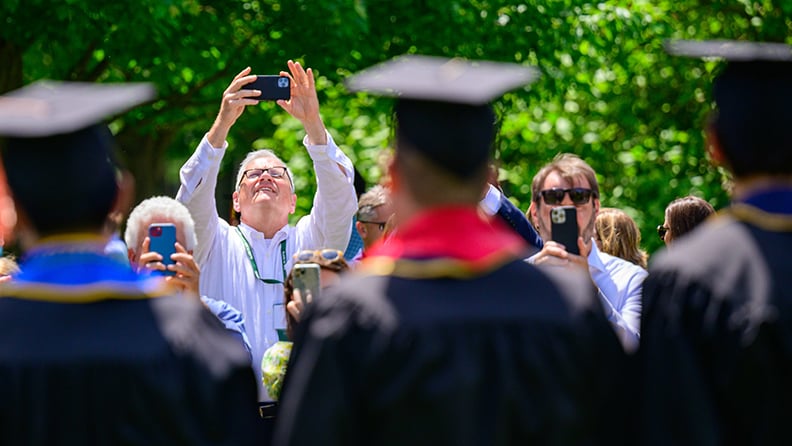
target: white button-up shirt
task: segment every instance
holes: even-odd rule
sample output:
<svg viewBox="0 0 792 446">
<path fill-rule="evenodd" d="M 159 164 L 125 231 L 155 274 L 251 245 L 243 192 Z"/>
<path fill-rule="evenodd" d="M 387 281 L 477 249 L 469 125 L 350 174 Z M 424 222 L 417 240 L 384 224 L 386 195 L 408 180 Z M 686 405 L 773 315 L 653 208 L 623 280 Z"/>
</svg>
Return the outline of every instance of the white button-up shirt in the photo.
<svg viewBox="0 0 792 446">
<path fill-rule="evenodd" d="M 268 284 L 256 279 L 244 244 L 237 230 L 218 216 L 215 199 L 215 191 L 219 169 L 227 144 L 219 149 L 211 147 L 205 136 L 194 153 L 180 171 L 181 185 L 176 198 L 188 207 L 195 222 L 198 243 L 193 254 L 201 269 L 200 292 L 208 297 L 225 301 L 242 312 L 251 348 L 253 366 L 259 378 L 261 360 L 266 349 L 277 341 L 276 327 L 285 327 L 282 284 Z M 263 234 L 244 224 L 238 227 L 249 243 L 261 278 L 282 281 L 293 265 L 293 254 L 303 249 L 333 248 L 343 251 L 349 242 L 353 217 L 357 210 L 357 201 L 353 183 L 353 168 L 351 160 L 338 148 L 328 132 L 326 145 L 307 145 L 307 137 L 303 141 L 313 162 L 317 183 L 317 190 L 310 214 L 301 218 L 295 226 L 286 225 L 277 232 L 272 239 L 266 240 Z M 284 269 L 280 244 L 285 241 L 286 264 Z M 259 381 L 261 401 L 269 399 Z"/>
<path fill-rule="evenodd" d="M 638 347 L 640 335 L 640 321 L 642 310 L 642 285 L 648 274 L 645 269 L 626 260 L 599 251 L 596 242 L 592 240 L 592 249 L 588 256 L 589 270 L 593 281 L 599 289 L 599 294 L 607 316 L 615 328 L 626 350 L 633 351 Z"/>
<path fill-rule="evenodd" d="M 648 274 L 645 269 L 626 260 L 599 251 L 596 242 L 592 239 L 590 252 L 587 259 L 592 280 L 598 289 L 598 294 L 606 315 L 614 328 L 625 349 L 631 352 L 637 349 L 640 338 L 640 321 L 642 309 L 642 285 Z M 528 263 L 533 263 L 538 254 L 527 259 Z"/>
</svg>

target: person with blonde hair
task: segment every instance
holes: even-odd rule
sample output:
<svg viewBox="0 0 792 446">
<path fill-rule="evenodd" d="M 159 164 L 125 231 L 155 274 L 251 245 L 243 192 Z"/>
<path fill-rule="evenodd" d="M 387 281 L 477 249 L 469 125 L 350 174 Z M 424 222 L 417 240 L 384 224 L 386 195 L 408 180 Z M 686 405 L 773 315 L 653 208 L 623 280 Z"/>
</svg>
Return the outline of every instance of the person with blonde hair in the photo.
<svg viewBox="0 0 792 446">
<path fill-rule="evenodd" d="M 648 261 L 648 254 L 640 248 L 641 234 L 635 221 L 625 212 L 616 208 L 601 208 L 595 220 L 595 240 L 600 250 L 608 254 L 621 258 L 646 269 Z"/>
</svg>

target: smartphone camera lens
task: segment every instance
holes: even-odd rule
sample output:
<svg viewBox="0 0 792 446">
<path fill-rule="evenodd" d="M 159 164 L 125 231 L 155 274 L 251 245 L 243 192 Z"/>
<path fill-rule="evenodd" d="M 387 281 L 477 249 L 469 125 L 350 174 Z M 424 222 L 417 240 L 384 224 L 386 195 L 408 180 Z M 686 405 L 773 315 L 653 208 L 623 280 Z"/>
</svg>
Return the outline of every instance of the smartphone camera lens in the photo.
<svg viewBox="0 0 792 446">
<path fill-rule="evenodd" d="M 158 237 L 162 235 L 162 227 L 156 226 L 154 227 L 149 228 L 149 235 L 152 237 Z"/>
<path fill-rule="evenodd" d="M 289 79 L 285 77 L 280 77 L 278 80 L 277 84 L 279 88 L 288 88 L 289 86 Z"/>
<path fill-rule="evenodd" d="M 566 216 L 564 212 L 564 209 L 560 208 L 552 208 L 551 211 L 551 221 L 554 223 L 559 224 L 563 224 L 566 220 Z"/>
</svg>

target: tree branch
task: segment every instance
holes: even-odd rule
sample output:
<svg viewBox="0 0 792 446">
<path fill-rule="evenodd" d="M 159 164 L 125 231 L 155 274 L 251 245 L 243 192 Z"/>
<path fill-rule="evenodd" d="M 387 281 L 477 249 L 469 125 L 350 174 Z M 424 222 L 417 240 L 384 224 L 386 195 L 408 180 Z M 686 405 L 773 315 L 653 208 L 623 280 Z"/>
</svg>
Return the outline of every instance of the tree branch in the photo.
<svg viewBox="0 0 792 446">
<path fill-rule="evenodd" d="M 89 44 L 83 52 L 79 60 L 67 71 L 67 75 L 69 75 L 72 80 L 79 80 L 83 76 L 92 57 L 93 53 L 96 50 L 98 43 L 96 39 Z"/>
</svg>

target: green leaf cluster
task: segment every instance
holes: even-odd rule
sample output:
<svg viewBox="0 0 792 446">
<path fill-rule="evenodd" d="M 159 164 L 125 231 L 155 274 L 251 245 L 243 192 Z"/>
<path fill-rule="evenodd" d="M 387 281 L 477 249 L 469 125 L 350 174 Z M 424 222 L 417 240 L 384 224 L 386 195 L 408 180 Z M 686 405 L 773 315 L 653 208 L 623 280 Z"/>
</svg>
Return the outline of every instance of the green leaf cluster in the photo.
<svg viewBox="0 0 792 446">
<path fill-rule="evenodd" d="M 178 183 L 178 169 L 210 127 L 224 91 L 235 74 L 250 65 L 257 74 L 275 74 L 286 68 L 286 60 L 298 60 L 316 71 L 324 122 L 370 186 L 381 178 L 392 138 L 391 101 L 346 91 L 343 82 L 351 73 L 404 53 L 485 59 L 537 66 L 543 74 L 536 84 L 507 94 L 495 104 L 502 128 L 496 146 L 502 181 L 512 200 L 525 210 L 530 202 L 530 181 L 537 170 L 559 152 L 574 152 L 589 162 L 598 173 L 604 206 L 621 207 L 637 220 L 647 249 L 653 251 L 661 245 L 653 229 L 662 222 L 665 204 L 688 193 L 706 197 L 717 209 L 728 204 L 728 176 L 708 162 L 701 126 L 713 107 L 709 86 L 721 63 L 672 57 L 663 52 L 663 41 L 672 38 L 722 38 L 792 42 L 792 3 L 785 0 L 604 0 L 600 1 L 412 0 L 139 0 L 134 2 L 9 0 L 0 4 L 0 93 L 41 78 L 105 82 L 152 81 L 159 91 L 157 99 L 111 121 L 128 165 L 136 176 L 139 199 L 155 194 L 174 194 Z M 274 104 L 264 104 L 247 110 L 230 134 L 217 196 L 222 214 L 227 212 L 237 164 L 251 148 L 272 148 L 286 160 L 297 174 L 298 216 L 308 211 L 315 188 L 311 163 L 301 145 L 303 133 L 299 123 Z"/>
</svg>

